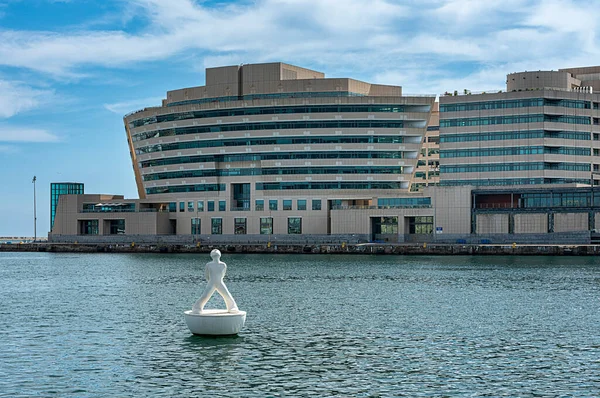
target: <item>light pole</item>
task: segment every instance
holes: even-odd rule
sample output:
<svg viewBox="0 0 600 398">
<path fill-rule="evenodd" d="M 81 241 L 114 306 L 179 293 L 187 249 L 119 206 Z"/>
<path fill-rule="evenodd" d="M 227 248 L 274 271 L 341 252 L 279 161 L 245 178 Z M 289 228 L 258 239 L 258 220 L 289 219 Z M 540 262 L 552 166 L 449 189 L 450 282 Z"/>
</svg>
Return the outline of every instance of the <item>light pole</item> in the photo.
<svg viewBox="0 0 600 398">
<path fill-rule="evenodd" d="M 36 228 L 37 224 L 36 207 L 36 176 L 34 176 L 32 182 L 34 186 L 34 242 L 36 242 L 37 238 L 37 233 Z"/>
</svg>

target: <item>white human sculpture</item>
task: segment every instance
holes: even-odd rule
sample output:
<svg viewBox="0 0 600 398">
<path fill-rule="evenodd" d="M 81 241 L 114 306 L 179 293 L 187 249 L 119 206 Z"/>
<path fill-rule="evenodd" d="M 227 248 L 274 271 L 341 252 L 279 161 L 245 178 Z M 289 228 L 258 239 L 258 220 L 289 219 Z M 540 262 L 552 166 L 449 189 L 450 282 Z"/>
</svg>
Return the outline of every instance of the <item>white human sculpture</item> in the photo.
<svg viewBox="0 0 600 398">
<path fill-rule="evenodd" d="M 202 314 L 204 311 L 204 307 L 216 290 L 224 299 L 228 313 L 238 313 L 239 311 L 234 299 L 233 298 L 223 281 L 227 267 L 224 262 L 220 261 L 221 253 L 217 248 L 211 251 L 210 255 L 213 261 L 207 263 L 205 267 L 205 276 L 207 280 L 207 284 L 202 295 L 195 303 L 192 308 L 192 314 Z"/>
</svg>

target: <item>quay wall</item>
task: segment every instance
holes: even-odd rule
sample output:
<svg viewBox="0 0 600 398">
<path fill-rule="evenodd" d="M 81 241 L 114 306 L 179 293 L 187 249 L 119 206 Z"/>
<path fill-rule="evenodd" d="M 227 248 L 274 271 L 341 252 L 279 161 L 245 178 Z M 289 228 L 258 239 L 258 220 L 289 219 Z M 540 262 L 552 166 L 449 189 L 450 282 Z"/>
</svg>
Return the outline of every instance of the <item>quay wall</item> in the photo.
<svg viewBox="0 0 600 398">
<path fill-rule="evenodd" d="M 313 244 L 309 245 L 299 244 L 235 244 L 223 245 L 203 244 L 199 242 L 195 244 L 139 244 L 133 243 L 125 244 L 83 243 L 49 243 L 0 244 L 0 252 L 28 252 L 111 253 L 207 253 L 216 248 L 225 253 L 242 253 L 251 254 L 256 253 L 289 254 L 370 254 L 393 255 L 554 255 L 576 255 L 591 256 L 600 255 L 600 245 L 566 245 L 504 244 L 433 244 L 429 243 L 409 244 L 360 243 L 356 244 Z"/>
</svg>

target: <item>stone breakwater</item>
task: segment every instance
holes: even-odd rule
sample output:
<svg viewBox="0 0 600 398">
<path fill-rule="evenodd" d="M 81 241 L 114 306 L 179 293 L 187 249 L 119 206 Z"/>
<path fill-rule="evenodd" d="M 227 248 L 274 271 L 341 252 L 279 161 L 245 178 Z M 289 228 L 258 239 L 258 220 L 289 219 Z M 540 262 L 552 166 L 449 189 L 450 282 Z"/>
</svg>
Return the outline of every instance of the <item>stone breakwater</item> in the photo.
<svg viewBox="0 0 600 398">
<path fill-rule="evenodd" d="M 148 244 L 142 245 L 133 243 L 127 244 L 87 244 L 65 243 L 42 243 L 0 244 L 0 252 L 39 252 L 84 253 L 104 252 L 115 253 L 207 253 L 216 247 L 224 253 L 243 253 L 250 254 L 254 253 L 293 254 L 348 254 L 413 255 L 574 255 L 583 256 L 600 255 L 600 245 L 504 245 L 434 244 L 387 244 L 379 243 L 357 244 L 297 245 L 285 244 L 272 245 L 268 244 L 238 245 L 156 245 Z"/>
</svg>

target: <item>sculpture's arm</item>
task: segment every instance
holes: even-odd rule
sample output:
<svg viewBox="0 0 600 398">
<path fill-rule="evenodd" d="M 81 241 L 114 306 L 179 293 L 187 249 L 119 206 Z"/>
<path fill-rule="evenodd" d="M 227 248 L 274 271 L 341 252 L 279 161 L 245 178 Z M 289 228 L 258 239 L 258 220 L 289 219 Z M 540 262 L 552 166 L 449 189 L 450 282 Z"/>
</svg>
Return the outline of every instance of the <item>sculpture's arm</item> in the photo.
<svg viewBox="0 0 600 398">
<path fill-rule="evenodd" d="M 208 267 L 208 264 L 205 268 L 205 279 L 208 281 L 206 282 L 210 282 L 210 275 Z"/>
</svg>

